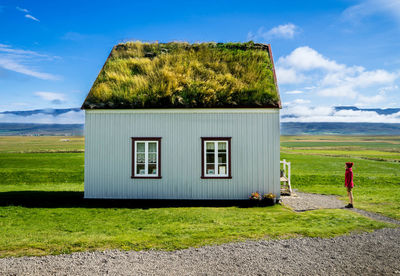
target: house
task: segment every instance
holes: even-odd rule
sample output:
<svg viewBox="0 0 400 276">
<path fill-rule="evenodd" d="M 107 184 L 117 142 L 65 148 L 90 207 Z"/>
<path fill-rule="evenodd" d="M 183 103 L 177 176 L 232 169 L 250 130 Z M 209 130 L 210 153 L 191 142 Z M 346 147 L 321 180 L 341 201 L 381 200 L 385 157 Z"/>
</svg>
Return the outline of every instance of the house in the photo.
<svg viewBox="0 0 400 276">
<path fill-rule="evenodd" d="M 112 50 L 82 106 L 85 111 L 85 161 L 84 198 L 143 199 L 164 199 L 235 200 L 248 199 L 251 192 L 272 193 L 280 197 L 280 132 L 279 113 L 281 106 L 270 45 L 254 43 L 207 43 L 191 44 L 178 42 L 158 43 L 130 42 L 116 45 Z"/>
</svg>

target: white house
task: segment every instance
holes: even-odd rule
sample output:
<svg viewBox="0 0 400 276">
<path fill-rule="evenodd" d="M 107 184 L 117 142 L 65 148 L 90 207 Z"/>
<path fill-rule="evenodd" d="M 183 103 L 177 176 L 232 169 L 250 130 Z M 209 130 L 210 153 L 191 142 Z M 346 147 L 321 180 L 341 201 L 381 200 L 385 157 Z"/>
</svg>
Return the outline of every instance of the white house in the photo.
<svg viewBox="0 0 400 276">
<path fill-rule="evenodd" d="M 85 111 L 85 198 L 142 199 L 199 199 L 232 200 L 247 199 L 252 192 L 273 193 L 279 198 L 280 192 L 280 143 L 279 111 L 281 106 L 270 45 L 251 43 L 153 43 L 129 42 L 114 47 L 82 106 Z"/>
</svg>

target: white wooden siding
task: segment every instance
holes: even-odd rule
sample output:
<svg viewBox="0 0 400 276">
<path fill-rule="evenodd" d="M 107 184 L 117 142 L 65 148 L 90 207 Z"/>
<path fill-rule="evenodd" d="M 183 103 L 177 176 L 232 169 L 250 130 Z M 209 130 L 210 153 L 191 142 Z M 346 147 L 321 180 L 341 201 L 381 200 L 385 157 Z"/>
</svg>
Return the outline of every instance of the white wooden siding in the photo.
<svg viewBox="0 0 400 276">
<path fill-rule="evenodd" d="M 85 198 L 175 199 L 247 199 L 251 192 L 258 191 L 262 193 L 272 192 L 279 197 L 280 191 L 279 173 L 280 149 L 279 109 L 261 109 L 241 110 L 237 109 L 230 111 L 225 108 L 224 112 L 204 112 L 156 111 L 158 112 L 131 110 L 86 110 L 85 133 Z M 232 179 L 201 179 L 201 137 L 232 137 L 231 144 L 231 155 Z M 131 179 L 132 157 L 132 146 L 131 137 L 162 137 L 161 144 L 161 179 Z"/>
</svg>

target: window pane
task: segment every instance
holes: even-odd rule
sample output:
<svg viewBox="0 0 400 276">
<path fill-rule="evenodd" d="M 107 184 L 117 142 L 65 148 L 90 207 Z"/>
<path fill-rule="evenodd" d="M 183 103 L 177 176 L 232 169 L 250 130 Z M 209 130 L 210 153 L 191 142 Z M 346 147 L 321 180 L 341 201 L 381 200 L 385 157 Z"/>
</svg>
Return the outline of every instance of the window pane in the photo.
<svg viewBox="0 0 400 276">
<path fill-rule="evenodd" d="M 157 161 L 157 154 L 155 153 L 149 153 L 148 156 L 148 163 L 156 163 Z"/>
<path fill-rule="evenodd" d="M 206 142 L 206 151 L 209 152 L 214 152 L 215 146 L 214 147 L 214 142 Z"/>
<path fill-rule="evenodd" d="M 145 165 L 143 164 L 137 164 L 137 172 L 135 172 L 139 175 L 145 175 Z"/>
<path fill-rule="evenodd" d="M 137 153 L 137 158 L 136 162 L 139 163 L 145 163 L 145 153 Z"/>
<path fill-rule="evenodd" d="M 156 175 L 157 173 L 157 171 L 156 164 L 149 164 L 148 167 L 148 174 L 151 175 Z"/>
<path fill-rule="evenodd" d="M 226 175 L 227 174 L 227 170 L 226 165 L 219 165 L 218 168 L 218 174 L 222 175 Z"/>
<path fill-rule="evenodd" d="M 206 169 L 206 174 L 215 174 L 215 173 L 214 166 L 215 168 L 214 164 L 207 164 Z"/>
<path fill-rule="evenodd" d="M 143 142 L 138 142 L 137 145 L 137 152 L 145 152 L 145 143 Z"/>
<path fill-rule="evenodd" d="M 148 151 L 151 152 L 157 152 L 157 143 L 155 142 L 149 142 L 148 147 Z"/>
<path fill-rule="evenodd" d="M 218 161 L 219 165 L 221 163 L 226 163 L 226 153 L 219 153 L 218 156 Z"/>
<path fill-rule="evenodd" d="M 218 151 L 221 152 L 226 152 L 226 142 L 218 142 Z"/>
<path fill-rule="evenodd" d="M 206 163 L 214 163 L 215 157 L 214 153 L 210 154 L 207 154 Z"/>
</svg>

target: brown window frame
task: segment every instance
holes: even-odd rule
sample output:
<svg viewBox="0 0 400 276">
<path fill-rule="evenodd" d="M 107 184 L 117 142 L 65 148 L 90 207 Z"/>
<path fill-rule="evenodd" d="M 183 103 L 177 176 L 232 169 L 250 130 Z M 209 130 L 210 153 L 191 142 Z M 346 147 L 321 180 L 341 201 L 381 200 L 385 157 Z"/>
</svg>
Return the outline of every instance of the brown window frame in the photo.
<svg viewBox="0 0 400 276">
<path fill-rule="evenodd" d="M 201 179 L 230 179 L 232 178 L 231 169 L 231 137 L 201 137 Z M 204 172 L 205 170 L 205 160 L 204 145 L 206 141 L 226 141 L 228 145 L 227 154 L 228 152 L 228 175 L 226 176 L 206 176 Z"/>
<path fill-rule="evenodd" d="M 132 145 L 132 165 L 131 178 L 136 179 L 161 179 L 161 141 L 162 137 L 131 137 Z M 136 155 L 135 142 L 137 142 L 138 141 L 157 141 L 158 143 L 158 161 L 157 159 L 158 165 L 157 163 L 158 167 L 157 175 L 155 176 L 139 176 L 135 175 L 135 153 Z"/>
</svg>

